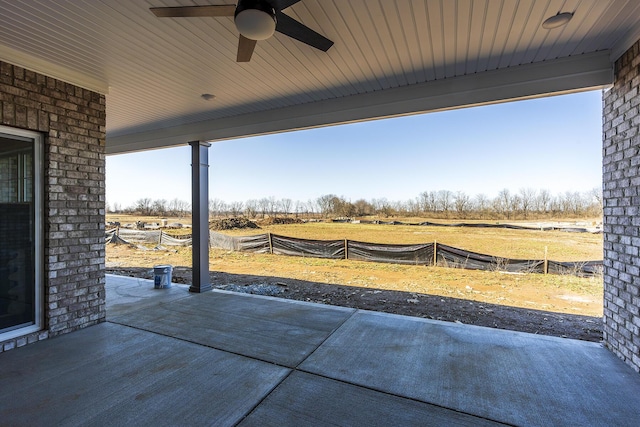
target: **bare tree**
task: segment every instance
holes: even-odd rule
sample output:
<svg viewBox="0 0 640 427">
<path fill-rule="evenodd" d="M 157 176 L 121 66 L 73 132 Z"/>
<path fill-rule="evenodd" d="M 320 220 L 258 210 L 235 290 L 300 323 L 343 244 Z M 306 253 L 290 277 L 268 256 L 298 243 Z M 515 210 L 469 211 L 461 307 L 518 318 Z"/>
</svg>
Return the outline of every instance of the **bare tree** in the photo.
<svg viewBox="0 0 640 427">
<path fill-rule="evenodd" d="M 420 193 L 420 200 L 421 208 L 424 213 L 434 213 L 439 208 L 437 203 L 438 197 L 437 192 L 433 191 L 425 192 Z"/>
<path fill-rule="evenodd" d="M 316 199 L 316 203 L 318 207 L 320 212 L 325 218 L 329 216 L 333 207 L 332 200 L 337 197 L 331 193 L 327 195 L 323 195 Z"/>
<path fill-rule="evenodd" d="M 603 195 L 602 188 L 596 187 L 589 191 L 588 197 L 593 201 L 593 209 L 595 214 L 600 215 L 602 214 L 603 206 Z"/>
<path fill-rule="evenodd" d="M 510 199 L 508 209 L 514 219 L 517 214 L 517 213 L 522 210 L 522 200 L 520 196 L 518 195 L 512 195 Z"/>
<path fill-rule="evenodd" d="M 510 209 L 511 205 L 511 195 L 508 189 L 505 188 L 499 192 L 498 196 L 494 200 L 493 206 L 499 216 L 503 216 L 510 220 L 511 213 Z"/>
<path fill-rule="evenodd" d="M 558 195 L 558 201 L 560 212 L 566 216 L 571 212 L 574 204 L 573 199 L 574 194 L 569 191 L 562 195 Z"/>
<path fill-rule="evenodd" d="M 307 203 L 306 204 L 308 212 L 312 215 L 314 215 L 320 212 L 321 212 L 318 204 L 316 200 L 309 199 Z"/>
<path fill-rule="evenodd" d="M 255 218 L 257 214 L 258 208 L 258 201 L 252 199 L 245 202 L 244 211 L 245 216 L 248 218 Z"/>
<path fill-rule="evenodd" d="M 228 207 L 229 209 L 229 213 L 232 217 L 236 217 L 240 216 L 241 212 L 243 211 L 244 203 L 239 201 L 236 201 L 229 203 Z"/>
<path fill-rule="evenodd" d="M 299 216 L 304 214 L 306 209 L 307 209 L 307 205 L 305 203 L 298 201 L 296 201 L 294 206 L 295 218 L 298 218 Z"/>
<path fill-rule="evenodd" d="M 490 205 L 490 202 L 486 195 L 481 193 L 482 194 L 477 194 L 475 197 L 476 205 L 476 209 L 478 212 L 481 218 L 483 218 Z"/>
<path fill-rule="evenodd" d="M 379 199 L 373 199 L 372 202 L 373 205 L 377 214 L 384 216 L 387 218 L 393 216 L 394 210 L 391 203 L 385 198 L 381 198 Z"/>
<path fill-rule="evenodd" d="M 535 200 L 535 208 L 538 213 L 547 213 L 550 209 L 551 200 L 552 198 L 549 190 L 543 189 L 537 193 Z"/>
<path fill-rule="evenodd" d="M 437 192 L 437 200 L 436 202 L 437 206 L 437 210 L 443 212 L 447 218 L 449 215 L 449 213 L 452 207 L 452 201 L 453 195 L 451 191 L 447 190 L 441 190 Z"/>
<path fill-rule="evenodd" d="M 209 215 L 213 218 L 221 216 L 224 212 L 226 205 L 226 203 L 219 199 L 215 198 L 209 200 Z"/>
<path fill-rule="evenodd" d="M 554 215 L 558 215 L 564 212 L 565 205 L 564 198 L 564 197 L 560 195 L 556 195 L 558 196 L 551 197 L 549 203 L 549 212 L 550 212 Z"/>
<path fill-rule="evenodd" d="M 346 200 L 342 198 L 339 199 L 339 203 L 337 206 L 337 213 L 342 217 L 350 218 L 354 216 L 355 216 L 355 210 L 356 212 L 355 206 L 351 202 Z"/>
<path fill-rule="evenodd" d="M 258 201 L 259 208 L 263 219 L 264 219 L 269 212 L 270 204 L 270 200 L 267 198 L 263 198 Z"/>
<path fill-rule="evenodd" d="M 342 217 L 352 217 L 355 213 L 355 208 L 353 204 L 349 201 L 342 197 L 334 196 L 329 200 L 329 211 L 335 215 Z"/>
<path fill-rule="evenodd" d="M 151 215 L 152 204 L 152 200 L 149 198 L 140 198 L 142 199 L 138 199 L 135 203 L 135 211 L 140 213 L 140 215 L 142 215 L 146 216 Z"/>
<path fill-rule="evenodd" d="M 535 202 L 536 196 L 536 191 L 530 188 L 520 188 L 520 206 L 524 218 L 527 219 L 529 212 L 532 208 Z"/>
<path fill-rule="evenodd" d="M 268 199 L 269 205 L 269 214 L 270 216 L 275 218 L 277 215 L 278 211 L 279 203 L 274 196 L 270 196 Z"/>
<path fill-rule="evenodd" d="M 586 197 L 585 197 L 580 193 L 576 191 L 572 192 L 570 191 L 566 191 L 564 197 L 564 201 L 565 213 L 575 217 L 579 217 L 579 216 L 584 214 L 587 209 L 587 207 L 590 204 Z"/>
<path fill-rule="evenodd" d="M 404 207 L 405 208 L 405 212 L 410 215 L 415 217 L 419 216 L 422 210 L 421 207 L 420 199 L 416 198 L 415 200 L 411 200 L 407 201 Z"/>
<path fill-rule="evenodd" d="M 384 198 L 370 200 L 360 199 L 353 203 L 343 197 L 339 197 L 334 194 L 327 194 L 306 202 L 294 201 L 288 198 L 278 199 L 271 197 L 228 204 L 220 199 L 212 199 L 209 203 L 210 215 L 215 216 L 226 214 L 238 215 L 244 213 L 247 217 L 254 218 L 260 213 L 264 219 L 267 214 L 271 215 L 295 213 L 297 219 L 302 215 L 309 217 L 319 214 L 326 218 L 332 215 L 347 217 L 377 215 L 388 217 L 399 215 L 416 216 L 431 214 L 447 217 L 453 212 L 460 218 L 482 218 L 493 215 L 497 218 L 514 219 L 521 216 L 526 219 L 533 216 L 560 215 L 572 216 L 591 215 L 600 215 L 602 211 L 602 190 L 598 188 L 583 193 L 568 191 L 555 197 L 547 190 L 535 190 L 531 188 L 521 188 L 517 194 L 510 193 L 509 189 L 505 188 L 494 198 L 490 199 L 484 194 L 477 194 L 474 198 L 462 191 L 453 192 L 446 190 L 421 192 L 416 198 L 403 201 L 390 201 Z M 168 213 L 175 214 L 182 211 L 189 213 L 189 204 L 175 199 L 168 203 L 164 200 L 140 199 L 126 211 L 144 214 L 155 213 L 162 215 L 163 209 Z M 114 204 L 114 210 L 119 210 L 119 205 Z"/>
<path fill-rule="evenodd" d="M 457 191 L 454 198 L 454 206 L 459 218 L 463 218 L 469 209 L 471 204 L 470 201 L 470 197 L 465 193 L 461 191 Z"/>
<path fill-rule="evenodd" d="M 152 210 L 155 215 L 161 216 L 165 216 L 167 213 L 167 201 L 164 199 L 158 199 L 153 201 Z"/>
<path fill-rule="evenodd" d="M 436 193 L 432 191 L 430 192 L 425 191 L 420 193 L 418 197 L 419 198 L 420 210 L 424 213 L 431 213 L 435 211 L 436 205 Z"/>
<path fill-rule="evenodd" d="M 372 215 L 374 211 L 373 207 L 370 203 L 363 199 L 359 199 L 354 203 L 355 213 L 356 216 L 365 216 Z"/>
<path fill-rule="evenodd" d="M 292 204 L 292 200 L 287 198 L 284 198 L 280 200 L 280 207 L 285 217 L 290 213 Z"/>
<path fill-rule="evenodd" d="M 408 210 L 409 211 L 407 202 L 399 201 L 396 201 L 392 202 L 392 206 L 395 215 L 404 215 L 408 214 Z"/>
</svg>

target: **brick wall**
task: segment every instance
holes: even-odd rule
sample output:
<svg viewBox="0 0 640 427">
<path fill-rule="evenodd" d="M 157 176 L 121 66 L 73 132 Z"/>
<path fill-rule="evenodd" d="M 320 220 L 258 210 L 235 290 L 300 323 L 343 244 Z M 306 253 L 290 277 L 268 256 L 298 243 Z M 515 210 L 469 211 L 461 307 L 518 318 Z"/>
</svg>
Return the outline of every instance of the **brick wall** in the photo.
<svg viewBox="0 0 640 427">
<path fill-rule="evenodd" d="M 0 342 L 0 351 L 4 351 L 46 338 L 75 330 L 104 321 L 105 317 L 104 232 L 105 184 L 105 99 L 103 95 L 0 61 L 0 124 L 40 132 L 44 134 L 44 330 L 8 341 Z"/>
<path fill-rule="evenodd" d="M 603 157 L 604 221 L 604 341 L 609 348 L 636 370 L 640 371 L 640 159 L 640 40 L 615 63 L 615 86 L 605 93 L 603 99 Z"/>
</svg>

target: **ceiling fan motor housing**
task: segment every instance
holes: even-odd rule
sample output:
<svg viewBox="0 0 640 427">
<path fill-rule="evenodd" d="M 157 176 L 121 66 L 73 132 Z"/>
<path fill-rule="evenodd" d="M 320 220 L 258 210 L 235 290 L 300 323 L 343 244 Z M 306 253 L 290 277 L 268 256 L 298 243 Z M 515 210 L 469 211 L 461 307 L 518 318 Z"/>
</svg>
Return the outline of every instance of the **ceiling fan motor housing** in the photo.
<svg viewBox="0 0 640 427">
<path fill-rule="evenodd" d="M 256 40 L 266 40 L 274 34 L 276 26 L 276 14 L 274 9 L 271 4 L 264 0 L 238 0 L 234 18 L 235 24 L 240 34 L 249 39 Z"/>
</svg>

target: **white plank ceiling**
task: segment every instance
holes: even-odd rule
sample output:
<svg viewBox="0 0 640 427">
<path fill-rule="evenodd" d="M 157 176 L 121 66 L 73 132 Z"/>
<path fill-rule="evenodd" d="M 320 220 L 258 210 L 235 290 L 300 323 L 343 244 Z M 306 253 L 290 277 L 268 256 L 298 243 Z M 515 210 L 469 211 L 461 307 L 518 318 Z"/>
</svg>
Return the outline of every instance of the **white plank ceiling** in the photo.
<svg viewBox="0 0 640 427">
<path fill-rule="evenodd" d="M 257 45 L 251 63 L 235 63 L 238 36 L 232 18 L 157 18 L 149 11 L 149 7 L 225 4 L 234 0 L 0 0 L 0 59 L 107 94 L 107 152 L 120 152 L 180 144 L 195 138 L 212 140 L 328 124 L 336 122 L 440 109 L 494 101 L 501 98 L 535 96 L 547 92 L 562 92 L 606 85 L 612 77 L 603 71 L 640 37 L 640 0 L 302 0 L 284 12 L 336 42 L 326 54 L 278 33 Z M 515 78 L 519 85 L 537 79 L 551 82 L 515 90 L 497 98 L 469 94 L 469 90 L 485 83 L 486 90 L 494 92 Z M 559 12 L 574 12 L 574 18 L 565 26 L 547 31 L 540 23 Z M 568 77 L 559 83 L 544 74 L 547 64 L 552 75 Z M 205 101 L 199 96 L 204 93 L 216 94 L 215 100 Z M 450 93 L 456 101 L 443 101 Z"/>
</svg>

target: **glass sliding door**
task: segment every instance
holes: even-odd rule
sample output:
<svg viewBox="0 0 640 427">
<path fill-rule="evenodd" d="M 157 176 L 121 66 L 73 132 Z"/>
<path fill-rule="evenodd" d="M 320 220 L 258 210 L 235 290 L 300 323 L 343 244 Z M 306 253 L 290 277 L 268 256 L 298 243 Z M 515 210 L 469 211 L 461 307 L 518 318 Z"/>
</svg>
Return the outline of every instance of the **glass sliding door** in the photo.
<svg viewBox="0 0 640 427">
<path fill-rule="evenodd" d="M 41 138 L 39 134 L 0 126 L 0 341 L 41 329 L 42 312 L 41 303 L 42 298 L 41 235 Z"/>
</svg>

